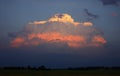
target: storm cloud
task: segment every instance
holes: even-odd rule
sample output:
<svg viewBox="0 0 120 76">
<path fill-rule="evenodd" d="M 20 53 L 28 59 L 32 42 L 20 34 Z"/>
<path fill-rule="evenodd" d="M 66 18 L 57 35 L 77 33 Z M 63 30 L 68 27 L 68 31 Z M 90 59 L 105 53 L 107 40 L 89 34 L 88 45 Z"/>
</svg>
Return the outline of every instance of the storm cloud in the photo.
<svg viewBox="0 0 120 76">
<path fill-rule="evenodd" d="M 74 19 L 68 14 L 64 13 L 62 14 L 56 14 L 52 16 L 52 17 L 47 20 L 43 21 L 36 21 L 28 23 L 22 30 L 22 32 L 19 32 L 17 35 L 13 36 L 11 37 L 13 37 L 10 42 L 10 46 L 13 47 L 17 47 L 34 46 L 39 46 L 47 44 L 50 45 L 55 44 L 63 46 L 66 45 L 68 47 L 72 48 L 76 48 L 93 47 L 99 47 L 103 46 L 106 42 L 106 41 L 103 36 L 103 32 L 100 31 L 96 28 L 94 26 L 92 22 L 75 22 Z M 10 34 L 13 35 L 15 34 Z"/>
</svg>

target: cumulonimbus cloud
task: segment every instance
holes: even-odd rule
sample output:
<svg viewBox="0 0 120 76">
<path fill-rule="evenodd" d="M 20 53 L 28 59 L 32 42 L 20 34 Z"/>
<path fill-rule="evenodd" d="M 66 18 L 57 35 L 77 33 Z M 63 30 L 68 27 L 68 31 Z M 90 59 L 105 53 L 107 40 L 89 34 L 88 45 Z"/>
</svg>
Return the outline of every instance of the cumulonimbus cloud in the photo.
<svg viewBox="0 0 120 76">
<path fill-rule="evenodd" d="M 64 13 L 65 14 L 56 14 L 52 17 L 46 21 L 36 21 L 28 23 L 29 24 L 25 26 L 21 33 L 17 34 L 10 42 L 11 47 L 15 47 L 32 46 L 38 46 L 43 45 L 49 43 L 47 44 L 52 44 L 57 43 L 57 44 L 61 43 L 65 44 L 62 46 L 67 45 L 69 47 L 73 48 L 77 48 L 92 47 L 96 47 L 103 46 L 106 42 L 106 41 L 103 36 L 102 32 L 95 28 L 93 24 L 90 22 L 75 22 L 73 18 L 68 14 Z"/>
</svg>

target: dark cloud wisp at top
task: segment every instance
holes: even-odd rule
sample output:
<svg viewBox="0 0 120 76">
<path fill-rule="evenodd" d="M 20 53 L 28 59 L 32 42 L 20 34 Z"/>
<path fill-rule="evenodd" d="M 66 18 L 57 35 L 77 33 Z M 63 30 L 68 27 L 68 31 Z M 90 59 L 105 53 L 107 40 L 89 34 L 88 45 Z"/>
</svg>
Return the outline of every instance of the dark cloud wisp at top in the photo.
<svg viewBox="0 0 120 76">
<path fill-rule="evenodd" d="M 118 6 L 118 2 L 120 2 L 120 0 L 99 0 L 101 1 L 103 5 L 113 5 Z"/>
</svg>

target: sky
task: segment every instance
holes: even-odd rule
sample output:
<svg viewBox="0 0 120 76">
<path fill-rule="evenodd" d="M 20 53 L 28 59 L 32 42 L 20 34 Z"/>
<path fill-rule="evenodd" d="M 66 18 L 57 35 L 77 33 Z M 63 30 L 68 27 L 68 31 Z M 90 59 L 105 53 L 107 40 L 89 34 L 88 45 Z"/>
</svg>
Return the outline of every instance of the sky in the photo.
<svg viewBox="0 0 120 76">
<path fill-rule="evenodd" d="M 119 45 L 120 39 L 119 31 L 120 25 L 120 1 L 118 0 L 63 0 L 50 0 L 52 1 L 46 0 L 0 0 L 0 55 L 0 65 L 1 67 L 8 66 L 29 66 L 27 65 L 34 66 L 39 66 L 44 65 L 48 67 L 55 68 L 73 67 L 94 66 L 120 66 L 120 43 Z"/>
</svg>

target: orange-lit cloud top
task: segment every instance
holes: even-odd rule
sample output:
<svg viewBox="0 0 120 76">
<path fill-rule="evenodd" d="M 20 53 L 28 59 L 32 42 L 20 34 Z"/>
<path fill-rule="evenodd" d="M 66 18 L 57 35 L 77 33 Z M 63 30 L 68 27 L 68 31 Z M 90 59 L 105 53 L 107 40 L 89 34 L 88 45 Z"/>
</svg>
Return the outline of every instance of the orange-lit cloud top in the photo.
<svg viewBox="0 0 120 76">
<path fill-rule="evenodd" d="M 48 22 L 59 22 L 66 23 L 70 23 L 76 26 L 80 24 L 84 25 L 85 26 L 90 26 L 94 25 L 90 22 L 83 22 L 85 23 L 75 22 L 74 20 L 69 14 L 63 13 L 65 14 L 56 14 L 52 17 L 46 21 L 35 21 L 32 23 L 28 23 L 30 24 L 39 25 L 40 24 L 44 24 Z"/>
<path fill-rule="evenodd" d="M 66 45 L 69 47 L 73 48 L 77 48 L 92 47 L 96 47 L 103 46 L 106 42 L 106 41 L 103 37 L 102 33 L 94 27 L 92 23 L 90 22 L 75 22 L 73 18 L 70 15 L 66 14 L 55 14 L 55 15 L 46 21 L 35 21 L 31 23 L 30 23 L 22 30 L 25 32 L 22 32 L 10 41 L 11 47 L 15 47 L 30 46 L 38 46 L 46 44 L 46 43 L 51 44 L 58 43 L 56 44 L 63 43 L 63 46 Z"/>
</svg>

